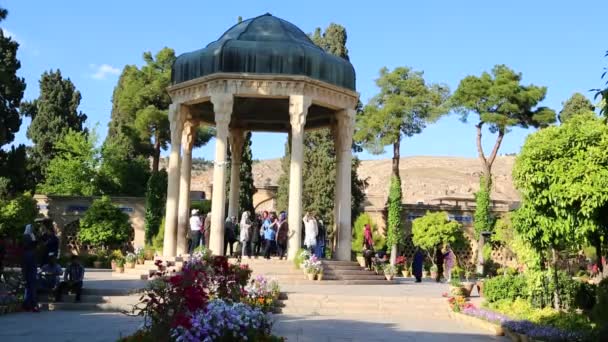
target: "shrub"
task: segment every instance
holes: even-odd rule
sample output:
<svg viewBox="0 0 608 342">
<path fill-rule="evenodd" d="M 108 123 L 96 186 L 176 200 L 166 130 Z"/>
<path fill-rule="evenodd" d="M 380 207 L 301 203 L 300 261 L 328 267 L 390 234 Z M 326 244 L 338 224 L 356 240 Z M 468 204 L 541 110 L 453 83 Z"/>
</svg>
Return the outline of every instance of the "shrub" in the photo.
<svg viewBox="0 0 608 342">
<path fill-rule="evenodd" d="M 509 275 L 501 275 L 503 276 L 498 276 L 488 279 L 484 283 L 484 296 L 489 303 L 505 300 L 513 301 L 519 298 L 527 299 L 527 288 L 526 277 L 519 275 L 515 276 Z"/>
<path fill-rule="evenodd" d="M 465 271 L 461 268 L 457 266 L 451 270 L 451 278 L 454 279 L 461 279 L 464 277 L 465 273 Z"/>
<path fill-rule="evenodd" d="M 372 234 L 374 242 L 374 249 L 377 251 L 381 250 L 385 247 L 386 243 L 385 239 L 383 235 L 379 230 L 376 224 L 372 220 L 370 214 L 364 213 L 357 217 L 352 232 L 352 237 L 351 248 L 352 252 L 358 253 L 362 253 L 363 248 L 363 236 L 364 228 L 366 224 L 370 224 L 372 230 Z"/>
<path fill-rule="evenodd" d="M 190 205 L 191 209 L 198 209 L 201 214 L 206 214 L 210 212 L 211 210 L 211 201 L 209 200 L 193 200 Z"/>
<path fill-rule="evenodd" d="M 597 288 L 597 300 L 594 307 L 592 314 L 593 319 L 604 328 L 608 329 L 608 278 L 604 278 L 598 285 Z"/>
<path fill-rule="evenodd" d="M 302 249 L 299 249 L 293 261 L 296 268 L 300 268 L 304 261 L 309 259 L 310 257 L 311 256 L 309 251 L 305 249 L 301 248 Z"/>
<path fill-rule="evenodd" d="M 77 236 L 81 242 L 90 244 L 97 247 L 119 245 L 131 240 L 133 236 L 133 229 L 129 221 L 129 216 L 123 212 L 111 202 L 109 197 L 105 196 L 100 199 L 95 200 L 80 221 L 80 230 Z"/>
<path fill-rule="evenodd" d="M 24 227 L 27 223 L 32 223 L 36 217 L 38 213 L 36 202 L 30 194 L 26 193 L 17 196 L 10 200 L 4 200 L 0 199 L 0 236 L 5 235 L 12 238 L 16 238 L 22 236 Z"/>
<path fill-rule="evenodd" d="M 145 198 L 145 238 L 146 244 L 151 244 L 153 239 L 158 232 L 159 225 L 164 215 L 167 187 L 167 173 L 164 169 L 159 171 L 152 173 L 147 183 Z"/>
<path fill-rule="evenodd" d="M 162 251 L 164 239 L 164 231 L 165 221 L 164 216 L 160 223 L 160 227 L 159 225 L 158 231 L 152 242 L 152 245 L 156 251 Z"/>
</svg>

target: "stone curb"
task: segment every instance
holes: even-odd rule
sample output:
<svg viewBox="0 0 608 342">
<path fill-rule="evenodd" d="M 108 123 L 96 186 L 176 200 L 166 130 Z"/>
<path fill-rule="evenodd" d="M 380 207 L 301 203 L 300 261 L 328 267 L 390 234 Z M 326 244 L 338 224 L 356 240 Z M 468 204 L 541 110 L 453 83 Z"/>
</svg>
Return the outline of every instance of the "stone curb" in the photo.
<svg viewBox="0 0 608 342">
<path fill-rule="evenodd" d="M 505 334 L 504 329 L 499 325 L 471 316 L 455 312 L 450 310 L 449 314 L 450 318 L 455 319 L 468 324 L 479 327 L 492 333 L 496 336 L 504 336 Z"/>
</svg>

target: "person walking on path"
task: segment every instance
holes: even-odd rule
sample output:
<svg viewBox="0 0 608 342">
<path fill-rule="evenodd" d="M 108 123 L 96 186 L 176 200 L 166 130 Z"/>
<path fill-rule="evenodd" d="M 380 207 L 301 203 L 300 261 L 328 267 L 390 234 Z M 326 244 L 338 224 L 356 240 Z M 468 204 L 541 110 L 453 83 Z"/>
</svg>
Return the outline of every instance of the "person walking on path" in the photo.
<svg viewBox="0 0 608 342">
<path fill-rule="evenodd" d="M 314 254 L 314 248 L 316 245 L 318 232 L 318 228 L 317 223 L 314 217 L 308 212 L 304 216 L 303 220 L 305 228 L 305 235 L 304 244 L 311 253 Z"/>
<path fill-rule="evenodd" d="M 277 228 L 275 224 L 269 223 L 267 227 L 265 228 L 264 229 L 265 249 L 264 256 L 266 259 L 270 259 L 271 253 L 275 252 L 276 246 L 276 230 Z M 270 222 L 270 219 L 268 219 L 268 222 Z"/>
<path fill-rule="evenodd" d="M 444 255 L 442 249 L 438 246 L 435 253 L 435 264 L 437 268 L 436 281 L 436 282 L 440 282 L 442 277 L 443 277 L 444 267 Z"/>
<path fill-rule="evenodd" d="M 190 225 L 189 234 L 189 254 L 192 255 L 194 251 L 201 243 L 202 235 L 202 231 L 203 225 L 197 209 L 192 209 L 191 214 L 189 221 L 189 227 Z"/>
<path fill-rule="evenodd" d="M 37 297 L 37 275 L 36 252 L 37 241 L 34 232 L 33 224 L 26 224 L 23 239 L 23 250 L 22 271 L 25 282 L 25 290 L 23 307 L 25 311 L 39 312 Z"/>
<path fill-rule="evenodd" d="M 286 212 L 281 212 L 279 216 L 276 241 L 277 243 L 278 252 L 279 260 L 282 260 L 285 254 L 287 248 L 287 244 L 289 232 L 289 228 L 287 220 Z"/>
<path fill-rule="evenodd" d="M 204 244 L 206 249 L 209 249 L 210 244 L 210 240 L 211 220 L 211 213 L 209 212 L 206 216 L 204 220 L 203 231 L 204 238 L 203 241 Z"/>
<path fill-rule="evenodd" d="M 235 226 L 232 218 L 226 218 L 224 228 L 225 229 L 224 234 L 224 256 L 228 256 L 226 257 L 232 256 L 233 252 L 233 243 L 234 243 L 236 239 L 235 234 Z M 229 246 L 230 254 L 227 254 L 228 248 Z"/>
<path fill-rule="evenodd" d="M 364 236 L 363 243 L 363 254 L 365 262 L 365 268 L 371 271 L 372 269 L 372 258 L 374 254 L 374 245 L 372 233 L 370 225 L 366 224 L 364 227 L 363 238 Z"/>
<path fill-rule="evenodd" d="M 417 247 L 413 258 L 412 267 L 412 272 L 415 278 L 417 283 L 420 283 L 422 278 L 423 269 L 423 265 L 425 257 L 425 256 L 420 247 Z"/>
<path fill-rule="evenodd" d="M 451 272 L 454 266 L 455 260 L 455 255 L 449 245 L 446 246 L 446 251 L 443 255 L 444 261 L 445 262 L 446 276 L 448 282 L 451 281 Z"/>
<path fill-rule="evenodd" d="M 245 211 L 242 215 L 240 223 L 240 233 L 239 240 L 241 243 L 241 250 L 242 248 L 241 258 L 244 258 L 246 254 L 250 260 L 251 258 L 251 242 L 252 228 L 252 224 L 249 218 L 249 212 Z"/>
</svg>

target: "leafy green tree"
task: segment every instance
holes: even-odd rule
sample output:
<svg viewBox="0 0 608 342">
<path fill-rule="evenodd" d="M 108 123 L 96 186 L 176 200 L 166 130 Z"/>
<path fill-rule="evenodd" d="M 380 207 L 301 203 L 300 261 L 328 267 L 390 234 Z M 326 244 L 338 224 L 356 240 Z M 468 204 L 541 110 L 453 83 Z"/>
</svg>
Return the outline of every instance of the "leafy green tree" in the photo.
<svg viewBox="0 0 608 342">
<path fill-rule="evenodd" d="M 28 162 L 25 145 L 20 144 L 18 147 L 12 146 L 7 150 L 0 150 L 0 198 L 10 198 L 25 191 L 33 190 L 35 186 L 28 172 Z"/>
<path fill-rule="evenodd" d="M 449 220 L 446 212 L 427 212 L 424 216 L 416 219 L 412 222 L 412 238 L 413 244 L 425 250 L 434 264 L 435 262 L 435 254 L 438 247 L 447 244 L 456 245 L 463 241 L 462 228 L 458 222 Z"/>
<path fill-rule="evenodd" d="M 99 184 L 101 192 L 108 195 L 135 196 L 143 196 L 146 190 L 146 183 L 150 174 L 149 169 L 149 162 L 145 157 L 136 155 L 135 151 L 127 136 L 123 134 L 118 134 L 110 140 L 106 140 L 101 150 L 101 165 L 99 171 Z"/>
<path fill-rule="evenodd" d="M 374 243 L 374 250 L 378 251 L 383 249 L 385 247 L 386 243 L 385 239 L 382 233 L 379 229 L 376 223 L 372 221 L 371 216 L 367 213 L 359 214 L 354 222 L 352 233 L 351 248 L 352 252 L 361 254 L 363 250 L 364 229 L 366 224 L 369 224 L 372 230 L 372 235 Z"/>
<path fill-rule="evenodd" d="M 16 133 L 19 129 L 21 124 L 21 119 L 18 109 L 24 94 L 26 86 L 24 79 L 17 76 L 17 72 L 20 68 L 21 64 L 17 57 L 17 52 L 19 44 L 10 37 L 5 36 L 4 32 L 0 27 L 0 97 L 3 101 L 0 101 L 0 147 L 13 141 Z M 4 8 L 0 8 L 0 22 L 6 18 L 7 12 Z"/>
<path fill-rule="evenodd" d="M 402 198 L 401 181 L 399 176 L 395 176 L 391 176 L 389 193 L 387 201 L 387 244 L 391 249 L 391 264 L 395 264 L 397 253 L 397 249 L 399 245 L 404 245 L 405 239 L 403 228 L 403 223 L 401 219 L 402 207 Z"/>
<path fill-rule="evenodd" d="M 20 194 L 9 200 L 7 199 L 0 199 L 0 236 L 6 236 L 14 238 L 22 236 L 24 226 L 29 223 L 32 223 L 38 214 L 38 210 L 35 199 L 28 193 Z"/>
<path fill-rule="evenodd" d="M 594 98 L 596 99 L 599 97 L 601 100 L 599 107 L 600 109 L 600 114 L 606 118 L 608 121 L 608 80 L 607 78 L 605 85 L 606 87 L 602 89 L 593 89 L 596 93 Z M 608 68 L 604 68 L 604 71 L 602 75 L 602 79 L 606 79 L 606 75 L 608 74 Z M 605 55 L 605 57 L 608 57 L 608 50 Z"/>
<path fill-rule="evenodd" d="M 523 203 L 514 216 L 514 227 L 522 237 L 540 252 L 551 252 L 554 272 L 554 281 L 557 285 L 557 251 L 597 236 L 606 239 L 606 217 L 608 205 L 608 195 L 605 190 L 608 186 L 608 126 L 592 113 L 573 116 L 562 125 L 548 128 L 529 135 L 513 167 L 513 179 L 516 187 L 522 195 Z M 558 308 L 560 299 L 556 289 L 555 303 Z"/>
<path fill-rule="evenodd" d="M 96 199 L 85 213 L 83 217 L 80 221 L 80 229 L 78 233 L 78 238 L 81 243 L 88 244 L 97 247 L 112 247 L 121 245 L 131 240 L 134 234 L 133 229 L 129 221 L 129 216 L 112 203 L 111 199 L 107 196 L 103 196 L 102 198 Z"/>
<path fill-rule="evenodd" d="M 449 95 L 449 89 L 446 85 L 434 84 L 427 84 L 423 77 L 423 72 L 413 70 L 407 67 L 397 67 L 391 72 L 385 67 L 380 70 L 380 77 L 375 81 L 380 91 L 363 109 L 364 114 L 357 117 L 357 128 L 355 139 L 363 143 L 363 147 L 376 154 L 383 153 L 385 145 L 393 145 L 393 159 L 392 170 L 393 176 L 399 176 L 400 146 L 402 137 L 410 137 L 421 132 L 425 127 L 427 123 L 437 120 L 440 116 L 447 113 L 448 108 L 444 105 Z"/>
<path fill-rule="evenodd" d="M 491 201 L 489 189 L 487 189 L 484 185 L 488 183 L 483 175 L 480 178 L 480 187 L 479 191 L 475 193 L 476 206 L 474 214 L 474 226 L 475 236 L 479 239 L 480 234 L 485 231 L 491 231 L 495 221 L 490 209 Z"/>
<path fill-rule="evenodd" d="M 97 183 L 97 171 L 99 164 L 99 155 L 98 151 L 95 147 L 96 137 L 94 133 L 90 134 L 69 130 L 62 138 L 54 144 L 57 152 L 49 162 L 47 169 L 45 182 L 39 186 L 39 191 L 45 194 L 79 196 L 89 196 L 99 194 Z"/>
<path fill-rule="evenodd" d="M 256 191 L 252 171 L 252 153 L 251 146 L 252 142 L 251 137 L 252 136 L 251 132 L 247 132 L 244 143 L 243 148 L 240 169 L 240 179 L 239 200 L 240 212 L 247 211 L 251 214 L 254 214 L 253 196 Z"/>
<path fill-rule="evenodd" d="M 159 228 L 164 216 L 168 181 L 168 175 L 166 170 L 162 169 L 157 172 L 153 172 L 149 178 L 147 183 L 147 187 L 145 197 L 145 236 L 146 244 L 149 245 L 153 243 L 153 239 L 158 233 Z"/>
<path fill-rule="evenodd" d="M 562 103 L 563 107 L 558 116 L 561 123 L 565 122 L 575 115 L 587 113 L 594 113 L 595 108 L 591 102 L 583 95 L 579 93 L 574 93 L 566 102 Z"/>
<path fill-rule="evenodd" d="M 320 27 L 316 28 L 314 32 L 310 37 L 313 42 L 324 50 L 332 54 L 343 58 L 349 60 L 348 49 L 346 46 L 347 38 L 347 33 L 345 28 L 339 24 L 331 23 L 322 34 Z"/>
<path fill-rule="evenodd" d="M 83 126 L 87 116 L 78 110 L 82 96 L 70 79 L 63 79 L 60 70 L 52 71 L 43 73 L 40 82 L 40 94 L 38 98 L 30 102 L 22 103 L 22 113 L 32 119 L 26 135 L 34 144 L 31 150 L 32 174 L 36 183 L 43 183 L 47 172 L 47 167 L 55 155 L 61 151 L 55 146 L 70 130 L 77 132 L 88 132 Z"/>
</svg>

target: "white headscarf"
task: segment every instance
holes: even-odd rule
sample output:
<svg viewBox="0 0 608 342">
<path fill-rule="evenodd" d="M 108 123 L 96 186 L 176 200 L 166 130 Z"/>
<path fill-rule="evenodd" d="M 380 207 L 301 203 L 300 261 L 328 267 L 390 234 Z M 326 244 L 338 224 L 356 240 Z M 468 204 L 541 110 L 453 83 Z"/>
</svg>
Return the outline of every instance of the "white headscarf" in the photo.
<svg viewBox="0 0 608 342">
<path fill-rule="evenodd" d="M 243 212 L 242 217 L 240 223 L 240 241 L 243 242 L 249 241 L 249 229 L 251 225 L 251 223 L 249 219 L 249 213 L 250 212 L 247 211 Z"/>
<path fill-rule="evenodd" d="M 27 224 L 25 227 L 24 235 L 29 235 L 31 237 L 32 241 L 34 241 L 36 240 L 35 236 L 33 232 L 33 226 L 31 224 Z"/>
</svg>

